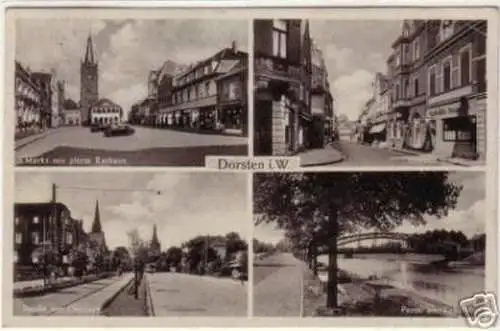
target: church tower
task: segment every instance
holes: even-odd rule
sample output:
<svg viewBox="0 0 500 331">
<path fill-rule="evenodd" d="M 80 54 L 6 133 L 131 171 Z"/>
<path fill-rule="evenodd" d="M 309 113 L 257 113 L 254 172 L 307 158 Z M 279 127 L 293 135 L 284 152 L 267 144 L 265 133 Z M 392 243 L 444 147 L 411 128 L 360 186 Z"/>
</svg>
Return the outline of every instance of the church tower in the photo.
<svg viewBox="0 0 500 331">
<path fill-rule="evenodd" d="M 97 199 L 95 208 L 94 219 L 92 225 L 91 231 L 89 234 L 90 240 L 94 241 L 94 243 L 98 245 L 102 251 L 107 251 L 107 247 L 106 245 L 104 233 L 102 230 L 101 222 L 100 217 L 99 204 Z"/>
<path fill-rule="evenodd" d="M 152 239 L 150 244 L 150 248 L 151 252 L 158 254 L 160 254 L 161 250 L 161 245 L 158 239 L 157 232 L 157 228 L 155 224 L 153 227 L 153 232 Z"/>
<path fill-rule="evenodd" d="M 81 63 L 81 73 L 80 98 L 81 116 L 82 124 L 89 125 L 89 109 L 91 105 L 98 101 L 99 98 L 98 93 L 98 62 L 94 53 L 93 44 L 91 35 L 89 35 L 87 41 L 86 49 L 84 58 Z"/>
</svg>

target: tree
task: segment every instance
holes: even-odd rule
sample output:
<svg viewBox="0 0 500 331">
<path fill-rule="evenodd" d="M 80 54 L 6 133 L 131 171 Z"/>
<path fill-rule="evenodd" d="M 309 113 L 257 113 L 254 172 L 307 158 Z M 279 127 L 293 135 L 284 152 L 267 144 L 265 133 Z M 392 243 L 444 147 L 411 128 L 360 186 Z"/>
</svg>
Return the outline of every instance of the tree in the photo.
<svg viewBox="0 0 500 331">
<path fill-rule="evenodd" d="M 218 254 L 214 249 L 210 247 L 210 242 L 218 241 L 222 239 L 222 237 L 201 236 L 197 236 L 182 245 L 188 249 L 187 255 L 190 271 L 195 272 L 202 273 L 203 267 L 207 267 L 210 262 L 214 261 L 218 258 Z"/>
<path fill-rule="evenodd" d="M 178 267 L 182 261 L 182 257 L 183 253 L 181 248 L 179 247 L 174 246 L 172 247 L 171 247 L 167 250 L 165 255 L 166 261 L 169 266 L 173 266 Z"/>
<path fill-rule="evenodd" d="M 235 253 L 239 251 L 246 250 L 247 248 L 247 243 L 242 239 L 241 238 L 239 234 L 235 232 L 231 232 L 227 234 L 226 234 L 225 238 L 226 244 L 226 256 L 230 256 Z"/>
<path fill-rule="evenodd" d="M 137 229 L 133 229 L 127 233 L 129 240 L 129 250 L 132 254 L 134 260 L 138 262 L 147 263 L 149 256 L 149 248 L 147 242 L 142 239 Z"/>
<path fill-rule="evenodd" d="M 446 215 L 449 209 L 455 207 L 461 188 L 449 182 L 447 173 L 441 172 L 379 172 L 375 173 L 365 172 L 363 173 L 263 173 L 254 175 L 254 212 L 257 216 L 256 223 L 271 222 L 286 230 L 303 229 L 312 236 L 311 230 L 313 228 L 315 245 L 327 245 L 329 262 L 327 293 L 327 308 L 334 308 L 338 306 L 337 299 L 337 237 L 348 232 L 353 232 L 361 228 L 382 231 L 389 231 L 407 221 L 416 226 L 426 223 L 425 214 L 434 215 L 439 218 Z"/>
</svg>

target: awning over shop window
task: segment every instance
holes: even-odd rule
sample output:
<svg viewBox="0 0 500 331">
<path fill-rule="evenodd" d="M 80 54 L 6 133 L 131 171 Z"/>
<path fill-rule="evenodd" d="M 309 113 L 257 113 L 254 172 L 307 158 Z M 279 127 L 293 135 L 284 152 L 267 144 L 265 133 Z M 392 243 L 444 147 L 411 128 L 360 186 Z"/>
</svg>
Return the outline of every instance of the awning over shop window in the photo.
<svg viewBox="0 0 500 331">
<path fill-rule="evenodd" d="M 375 125 L 370 128 L 369 132 L 372 133 L 380 133 L 384 131 L 386 127 L 386 123 L 381 123 L 376 125 Z"/>
</svg>

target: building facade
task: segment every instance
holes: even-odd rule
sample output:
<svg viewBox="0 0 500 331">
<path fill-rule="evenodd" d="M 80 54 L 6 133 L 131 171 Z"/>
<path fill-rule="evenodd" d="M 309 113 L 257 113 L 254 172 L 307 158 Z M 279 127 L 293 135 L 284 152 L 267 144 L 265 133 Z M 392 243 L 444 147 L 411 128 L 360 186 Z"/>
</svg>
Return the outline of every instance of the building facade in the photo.
<svg viewBox="0 0 500 331">
<path fill-rule="evenodd" d="M 254 20 L 254 36 L 258 36 L 254 41 L 254 69 L 255 75 L 254 98 L 254 155 L 286 155 L 296 153 L 299 149 L 309 147 L 306 138 L 312 121 L 310 88 L 311 82 L 311 67 L 310 40 L 308 22 L 301 20 Z"/>
<path fill-rule="evenodd" d="M 62 124 L 66 126 L 82 126 L 81 113 L 80 109 L 64 109 L 63 112 L 63 117 Z"/>
<path fill-rule="evenodd" d="M 246 61 L 247 54 L 237 49 L 237 45 L 234 41 L 230 48 L 225 48 L 212 56 L 197 63 L 189 67 L 178 74 L 170 81 L 171 73 L 164 77 L 165 81 L 162 91 L 162 97 L 168 101 L 167 96 L 170 95 L 169 105 L 163 102 L 159 110 L 159 114 L 163 126 L 198 130 L 200 129 L 224 131 L 225 128 L 222 122 L 222 118 L 241 117 L 241 114 L 234 113 L 232 109 L 218 109 L 218 98 L 217 79 L 235 69 L 242 61 Z M 170 92 L 168 90 L 170 83 L 172 84 Z M 240 118 L 236 122 L 243 122 Z"/>
<path fill-rule="evenodd" d="M 16 60 L 15 65 L 15 113 L 16 111 L 15 119 L 16 123 L 15 128 L 16 135 L 35 128 L 39 128 L 41 124 L 41 118 L 42 102 L 41 87 L 32 78 L 31 73 L 18 62 Z"/>
<path fill-rule="evenodd" d="M 44 246 L 54 252 L 57 258 L 60 263 L 67 263 L 68 259 L 68 255 L 71 249 L 75 248 L 84 240 L 85 236 L 83 229 L 82 221 L 73 219 L 67 206 L 61 203 L 16 203 L 14 207 L 14 261 L 17 266 L 36 266 L 43 262 L 38 251 Z"/>
<path fill-rule="evenodd" d="M 91 123 L 90 114 L 90 107 L 99 100 L 98 83 L 98 62 L 95 55 L 91 35 L 88 36 L 85 54 L 84 58 L 81 63 L 80 74 L 81 79 L 80 82 L 80 97 L 81 117 L 83 125 L 88 125 Z"/>
<path fill-rule="evenodd" d="M 117 124 L 121 123 L 123 115 L 123 111 L 121 107 L 107 98 L 103 98 L 98 101 L 94 104 L 90 106 L 89 117 L 90 115 L 90 123 L 93 125 L 106 125 Z"/>
<path fill-rule="evenodd" d="M 52 104 L 51 106 L 53 92 L 51 87 L 53 77 L 51 73 L 41 72 L 32 72 L 32 78 L 40 88 L 40 101 L 41 106 L 40 117 L 40 128 L 44 130 L 51 127 L 52 113 Z"/>
<path fill-rule="evenodd" d="M 432 152 L 444 158 L 457 157 L 468 159 L 484 159 L 486 147 L 485 119 L 486 109 L 486 36 L 487 30 L 486 21 L 413 20 L 403 22 L 402 33 L 393 45 L 393 52 L 388 60 L 388 74 L 391 80 L 392 96 L 392 110 L 388 124 L 388 139 L 393 146 Z"/>
</svg>

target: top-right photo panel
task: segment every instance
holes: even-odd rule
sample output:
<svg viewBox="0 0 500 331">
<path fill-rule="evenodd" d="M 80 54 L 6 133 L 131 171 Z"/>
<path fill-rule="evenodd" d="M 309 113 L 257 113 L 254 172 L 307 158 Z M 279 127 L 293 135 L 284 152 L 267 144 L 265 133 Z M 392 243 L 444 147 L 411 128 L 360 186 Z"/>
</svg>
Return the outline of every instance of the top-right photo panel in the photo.
<svg viewBox="0 0 500 331">
<path fill-rule="evenodd" d="M 390 166 L 484 166 L 486 157 L 487 71 L 487 20 L 406 20 L 400 21 L 276 19 L 277 20 L 254 20 L 254 156 L 299 156 L 303 167 Z"/>
</svg>

